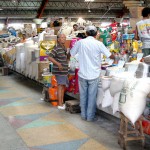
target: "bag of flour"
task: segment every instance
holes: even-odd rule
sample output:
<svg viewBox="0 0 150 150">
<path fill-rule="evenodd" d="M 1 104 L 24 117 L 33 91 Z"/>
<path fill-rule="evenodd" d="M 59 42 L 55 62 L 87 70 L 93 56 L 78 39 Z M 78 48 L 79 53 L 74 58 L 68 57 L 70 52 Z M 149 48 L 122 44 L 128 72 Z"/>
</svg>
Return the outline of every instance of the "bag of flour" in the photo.
<svg viewBox="0 0 150 150">
<path fill-rule="evenodd" d="M 108 88 L 109 89 L 112 78 L 113 77 L 104 76 L 102 78 L 101 76 L 102 88 L 105 92 Z"/>
<path fill-rule="evenodd" d="M 115 94 L 113 98 L 113 102 L 111 106 L 113 110 L 113 114 L 115 114 L 118 110 L 119 112 L 119 104 L 120 92 L 119 92 Z"/>
<path fill-rule="evenodd" d="M 115 97 L 114 96 L 115 94 L 119 92 L 121 92 L 121 90 L 122 90 L 125 79 L 124 78 L 114 77 L 113 77 L 111 81 L 110 88 L 110 92 L 111 96 Z"/>
<path fill-rule="evenodd" d="M 133 80 L 126 80 L 120 95 L 119 106 L 121 108 L 119 108 L 122 113 L 134 124 L 142 114 L 145 108 L 146 104 L 146 98 L 150 90 L 150 78 L 142 79 L 136 79 L 136 78 Z"/>
<path fill-rule="evenodd" d="M 102 108 L 104 108 L 112 105 L 113 101 L 113 97 L 111 96 L 110 91 L 108 88 L 104 93 L 104 97 L 102 101 Z"/>
<path fill-rule="evenodd" d="M 97 108 L 100 108 L 100 103 L 101 105 L 104 95 L 104 91 L 103 91 L 101 82 L 100 80 L 98 87 L 97 98 L 96 102 L 97 106 Z"/>
<path fill-rule="evenodd" d="M 134 78 L 134 74 L 128 72 L 124 72 L 122 73 L 121 73 L 112 77 L 111 83 L 110 86 L 110 92 L 113 97 L 114 97 L 115 94 L 119 92 L 121 92 L 121 91 L 123 87 L 124 82 L 127 78 L 131 78 L 129 79 Z"/>
</svg>

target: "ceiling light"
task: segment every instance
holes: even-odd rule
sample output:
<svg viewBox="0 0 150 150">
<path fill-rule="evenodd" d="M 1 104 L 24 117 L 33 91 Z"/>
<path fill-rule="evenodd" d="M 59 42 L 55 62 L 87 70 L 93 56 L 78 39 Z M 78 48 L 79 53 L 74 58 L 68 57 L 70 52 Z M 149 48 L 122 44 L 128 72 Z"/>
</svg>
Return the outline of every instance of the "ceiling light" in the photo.
<svg viewBox="0 0 150 150">
<path fill-rule="evenodd" d="M 90 13 L 91 11 L 89 8 L 88 12 Z"/>
<path fill-rule="evenodd" d="M 93 2 L 95 0 L 85 0 L 85 2 Z"/>
<path fill-rule="evenodd" d="M 17 0 L 12 0 L 13 3 L 17 3 Z"/>
</svg>

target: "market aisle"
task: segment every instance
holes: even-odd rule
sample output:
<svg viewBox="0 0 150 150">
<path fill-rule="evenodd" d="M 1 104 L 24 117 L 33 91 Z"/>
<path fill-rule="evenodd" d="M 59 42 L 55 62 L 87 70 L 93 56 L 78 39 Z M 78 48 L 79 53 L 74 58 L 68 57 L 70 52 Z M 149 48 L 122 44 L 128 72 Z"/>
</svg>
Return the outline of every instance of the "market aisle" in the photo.
<svg viewBox="0 0 150 150">
<path fill-rule="evenodd" d="M 121 150 L 117 143 L 117 131 L 119 124 L 110 123 L 109 121 L 102 118 L 100 118 L 98 122 L 92 123 L 86 122 L 81 120 L 79 114 L 71 114 L 63 110 L 59 110 L 53 107 L 48 103 L 46 103 L 40 100 L 42 88 L 37 85 L 29 80 L 20 77 L 15 75 L 9 76 L 0 76 L 0 125 L 0 130 L 3 131 L 0 135 L 0 149 L 5 150 L 92 150 Z M 136 144 L 136 146 L 130 145 L 129 149 L 139 148 L 139 144 Z"/>
</svg>

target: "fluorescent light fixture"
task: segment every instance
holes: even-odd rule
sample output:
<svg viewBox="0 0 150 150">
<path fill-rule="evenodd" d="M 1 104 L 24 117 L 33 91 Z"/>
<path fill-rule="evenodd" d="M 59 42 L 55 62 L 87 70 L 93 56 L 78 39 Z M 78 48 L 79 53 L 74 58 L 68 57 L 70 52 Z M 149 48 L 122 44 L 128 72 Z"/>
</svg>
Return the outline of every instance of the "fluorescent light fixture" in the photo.
<svg viewBox="0 0 150 150">
<path fill-rule="evenodd" d="M 93 2 L 95 0 L 85 0 L 85 2 Z"/>
<path fill-rule="evenodd" d="M 0 8 L 0 11 L 4 9 Z"/>
</svg>

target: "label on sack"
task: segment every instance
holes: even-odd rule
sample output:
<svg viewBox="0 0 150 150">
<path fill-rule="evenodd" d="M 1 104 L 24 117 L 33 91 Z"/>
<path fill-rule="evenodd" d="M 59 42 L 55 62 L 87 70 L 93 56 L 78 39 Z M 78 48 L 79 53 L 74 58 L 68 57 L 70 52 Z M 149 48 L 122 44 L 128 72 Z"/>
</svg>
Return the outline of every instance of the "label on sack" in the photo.
<svg viewBox="0 0 150 150">
<path fill-rule="evenodd" d="M 134 92 L 136 85 L 137 87 L 138 82 L 136 81 L 131 82 L 133 83 L 128 84 L 127 85 L 125 81 L 124 86 L 120 94 L 120 97 L 119 102 L 122 103 L 126 103 L 126 98 L 128 93 L 130 93 L 130 96 L 133 97 L 133 90 Z"/>
</svg>

